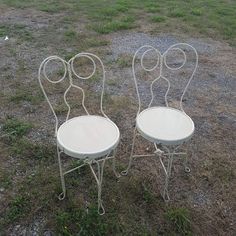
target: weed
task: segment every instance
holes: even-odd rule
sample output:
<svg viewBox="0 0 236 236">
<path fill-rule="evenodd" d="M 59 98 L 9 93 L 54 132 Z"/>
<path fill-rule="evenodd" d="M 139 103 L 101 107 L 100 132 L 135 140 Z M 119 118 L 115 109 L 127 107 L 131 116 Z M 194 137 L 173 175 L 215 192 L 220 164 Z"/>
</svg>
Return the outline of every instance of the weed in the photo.
<svg viewBox="0 0 236 236">
<path fill-rule="evenodd" d="M 184 11 L 181 9 L 176 8 L 176 9 L 171 10 L 170 14 L 168 15 L 171 17 L 184 17 L 185 15 Z"/>
<path fill-rule="evenodd" d="M 58 104 L 54 109 L 55 113 L 58 115 L 62 115 L 68 112 L 68 107 L 64 104 Z"/>
<path fill-rule="evenodd" d="M 200 16 L 202 15 L 202 10 L 197 8 L 193 8 L 191 12 L 193 15 Z"/>
<path fill-rule="evenodd" d="M 169 222 L 171 222 L 175 229 L 177 233 L 179 233 L 182 235 L 191 235 L 191 228 L 189 212 L 186 208 L 176 208 L 172 209 L 169 209 L 166 214 L 166 217 Z"/>
<path fill-rule="evenodd" d="M 143 188 L 143 198 L 145 202 L 149 204 L 154 202 L 155 198 L 155 195 L 150 191 L 148 187 L 143 184 L 142 186 Z"/>
<path fill-rule="evenodd" d="M 69 211 L 59 211 L 56 216 L 57 228 L 59 234 L 68 235 L 74 235 L 74 232 L 82 236 L 93 235 L 98 235 L 98 236 L 102 235 L 106 235 L 106 234 L 108 230 L 108 224 L 105 223 L 103 218 L 98 215 L 97 211 L 97 207 L 92 207 L 88 209 L 88 214 L 82 209 L 73 208 L 68 210 Z"/>
<path fill-rule="evenodd" d="M 32 127 L 32 124 L 22 121 L 19 120 L 14 118 L 8 118 L 4 123 L 2 128 L 5 133 L 9 135 L 9 137 L 14 138 L 20 138 L 27 134 Z"/>
<path fill-rule="evenodd" d="M 10 202 L 9 207 L 5 215 L 5 221 L 8 222 L 12 222 L 16 220 L 24 214 L 26 214 L 29 210 L 30 212 L 30 204 L 28 202 L 28 198 L 25 196 L 20 196 L 22 195 L 15 197 L 15 199 L 14 200 Z"/>
<path fill-rule="evenodd" d="M 152 22 L 162 22 L 166 21 L 166 17 L 162 16 L 152 16 L 151 19 Z"/>
<path fill-rule="evenodd" d="M 34 39 L 32 32 L 27 29 L 25 25 L 19 24 L 9 25 L 11 24 L 7 24 L 3 25 L 0 25 L 0 37 L 6 36 L 7 35 L 11 37 L 15 37 L 19 39 L 21 41 L 32 41 L 30 40 Z"/>
<path fill-rule="evenodd" d="M 73 41 L 77 39 L 77 33 L 73 30 L 67 30 L 64 34 L 65 40 L 68 41 Z"/>
<path fill-rule="evenodd" d="M 48 2 L 41 2 L 37 7 L 39 10 L 44 11 L 50 13 L 56 13 L 66 9 L 66 8 L 67 7 L 62 4 L 55 1 L 51 2 L 52 3 Z"/>
<path fill-rule="evenodd" d="M 0 28 L 0 37 L 2 37 L 8 35 L 8 31 L 9 33 L 8 28 L 9 27 L 7 27 L 3 25 L 1 25 Z"/>
<path fill-rule="evenodd" d="M 0 184 L 1 182 L 0 187 L 7 188 L 8 188 L 12 185 L 12 181 L 10 175 L 10 174 L 9 172 L 5 172 L 1 171 L 0 180 Z"/>
<path fill-rule="evenodd" d="M 30 1 L 14 0 L 3 0 L 2 2 L 6 4 L 11 7 L 20 8 L 24 8 L 28 7 L 32 5 Z"/>
<path fill-rule="evenodd" d="M 117 61 L 118 66 L 122 68 L 129 67 L 131 66 L 132 60 L 132 56 L 128 55 L 123 55 L 119 57 Z"/>
<path fill-rule="evenodd" d="M 96 38 L 91 38 L 87 40 L 86 39 L 85 44 L 89 47 L 96 47 L 107 46 L 109 43 L 109 41 L 104 40 L 100 40 Z"/>
<path fill-rule="evenodd" d="M 113 21 L 103 24 L 96 24 L 92 26 L 93 30 L 101 34 L 106 34 L 117 31 L 121 30 L 125 30 L 130 29 L 134 27 L 133 22 L 134 22 L 134 18 L 132 17 L 126 17 L 121 20 L 117 20 Z"/>
<path fill-rule="evenodd" d="M 44 100 L 43 94 L 41 92 L 37 94 L 33 95 L 32 96 L 32 92 L 25 91 L 19 90 L 15 93 L 15 94 L 9 97 L 9 99 L 10 101 L 15 103 L 18 104 L 23 101 L 29 102 L 34 105 L 36 105 L 40 103 L 40 102 Z"/>
<path fill-rule="evenodd" d="M 149 2 L 145 4 L 145 6 L 147 10 L 147 12 L 153 13 L 160 12 L 160 5 L 156 3 L 152 2 Z"/>
<path fill-rule="evenodd" d="M 25 138 L 23 138 L 18 140 L 13 144 L 11 149 L 14 154 L 26 158 L 33 158 L 37 160 L 46 159 L 51 159 L 55 154 L 55 149 L 53 145 L 47 145 L 36 143 L 33 142 Z"/>
</svg>

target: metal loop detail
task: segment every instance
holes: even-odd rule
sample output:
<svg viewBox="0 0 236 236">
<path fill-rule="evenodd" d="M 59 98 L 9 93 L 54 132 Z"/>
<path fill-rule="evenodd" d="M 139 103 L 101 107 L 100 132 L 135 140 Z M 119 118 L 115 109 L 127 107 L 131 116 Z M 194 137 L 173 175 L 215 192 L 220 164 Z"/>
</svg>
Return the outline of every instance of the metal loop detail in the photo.
<svg viewBox="0 0 236 236">
<path fill-rule="evenodd" d="M 145 51 L 142 55 L 141 60 L 141 66 L 145 71 L 150 72 L 156 69 L 158 66 L 160 62 L 161 55 L 159 51 L 157 49 L 153 48 L 151 49 L 149 49 Z M 149 52 L 151 51 L 155 51 L 157 54 L 157 61 L 155 65 L 151 68 L 150 69 L 144 66 L 143 62 L 145 55 Z"/>
<path fill-rule="evenodd" d="M 163 57 L 164 65 L 170 70 L 178 70 L 182 68 L 186 63 L 187 60 L 186 53 L 184 52 L 185 51 L 179 48 L 170 48 L 164 53 Z M 173 67 L 169 66 L 167 62 L 166 63 L 166 58 L 168 54 L 171 50 L 174 51 L 172 50 L 180 51 L 184 56 L 184 60 L 182 64 L 178 67 Z"/>
<path fill-rule="evenodd" d="M 76 55 L 69 61 L 71 68 L 71 69 L 73 73 L 77 78 L 82 79 L 84 80 L 89 79 L 95 74 L 96 70 L 96 64 L 94 60 L 91 56 L 86 53 L 80 53 Z M 92 62 L 93 66 L 93 71 L 90 75 L 86 76 L 81 76 L 77 73 L 75 72 L 74 65 L 74 60 L 77 58 L 81 58 L 83 57 L 87 58 Z"/>
<path fill-rule="evenodd" d="M 55 84 L 62 82 L 65 78 L 67 73 L 67 62 L 65 61 L 61 58 L 57 56 L 51 56 L 44 60 L 43 65 L 43 74 L 45 78 L 46 78 L 48 82 Z M 62 77 L 58 80 L 54 81 L 50 79 L 49 78 L 46 72 L 46 68 L 49 62 L 53 61 L 54 60 L 60 61 L 63 64 L 64 68 L 64 73 Z"/>
</svg>

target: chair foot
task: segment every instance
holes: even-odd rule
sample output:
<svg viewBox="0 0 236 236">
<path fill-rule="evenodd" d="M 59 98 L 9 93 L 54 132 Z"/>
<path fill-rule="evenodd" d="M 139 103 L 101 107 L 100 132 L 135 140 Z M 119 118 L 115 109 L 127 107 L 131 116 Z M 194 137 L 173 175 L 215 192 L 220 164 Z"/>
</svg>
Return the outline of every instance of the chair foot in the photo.
<svg viewBox="0 0 236 236">
<path fill-rule="evenodd" d="M 63 200 L 64 199 L 66 194 L 64 193 L 66 192 L 63 192 L 59 194 L 58 197 L 59 200 Z"/>
<path fill-rule="evenodd" d="M 185 171 L 186 173 L 190 173 L 191 171 L 192 170 L 188 167 L 185 167 Z"/>
<path fill-rule="evenodd" d="M 122 177 L 123 176 L 127 176 L 129 171 L 130 170 L 125 170 L 121 172 Z"/>
<path fill-rule="evenodd" d="M 112 165 L 113 171 L 117 179 L 118 179 L 122 176 L 116 171 L 116 167 L 115 160 L 116 162 L 115 158 L 116 157 L 114 157 Z"/>
<path fill-rule="evenodd" d="M 163 195 L 162 196 L 163 199 L 165 203 L 167 203 L 171 200 L 170 199 L 169 195 L 167 191 L 164 191 Z"/>
<path fill-rule="evenodd" d="M 105 210 L 102 203 L 102 199 L 101 202 L 99 206 L 98 207 L 98 214 L 100 215 L 104 215 L 105 214 Z"/>
</svg>

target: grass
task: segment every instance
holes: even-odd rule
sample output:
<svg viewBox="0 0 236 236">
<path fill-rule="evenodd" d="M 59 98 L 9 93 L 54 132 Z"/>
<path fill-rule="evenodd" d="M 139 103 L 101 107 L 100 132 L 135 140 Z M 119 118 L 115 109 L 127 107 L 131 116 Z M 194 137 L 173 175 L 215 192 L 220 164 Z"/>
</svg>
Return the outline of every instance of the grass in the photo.
<svg viewBox="0 0 236 236">
<path fill-rule="evenodd" d="M 19 120 L 15 118 L 7 118 L 4 123 L 2 129 L 4 132 L 4 133 L 8 134 L 9 137 L 14 138 L 20 138 L 27 134 L 30 130 L 32 128 L 32 124 L 29 123 L 24 121 Z"/>
<path fill-rule="evenodd" d="M 156 23 L 161 22 L 165 22 L 166 21 L 166 17 L 162 16 L 152 16 L 151 19 L 151 21 Z"/>
<path fill-rule="evenodd" d="M 16 104 L 20 104 L 22 102 L 28 102 L 32 104 L 33 105 L 37 105 L 44 100 L 43 94 L 41 92 L 37 94 L 33 95 L 31 94 L 33 93 L 27 90 L 22 90 L 18 89 L 16 93 L 13 95 L 9 96 L 9 101 L 14 102 Z"/>
<path fill-rule="evenodd" d="M 88 47 L 100 47 L 109 45 L 109 41 L 95 38 L 90 38 L 86 40 L 85 43 Z"/>
<path fill-rule="evenodd" d="M 173 225 L 174 229 L 174 231 L 180 234 L 181 235 L 191 235 L 191 224 L 190 220 L 189 211 L 185 208 L 172 208 L 168 210 L 166 214 L 166 219 Z"/>
<path fill-rule="evenodd" d="M 24 196 L 20 195 L 20 196 L 15 197 L 10 203 L 7 211 L 5 217 L 5 222 L 10 222 L 18 220 L 22 215 L 23 214 L 28 214 L 26 213 L 30 211 L 30 205 L 28 204 L 28 200 L 26 196 Z"/>
<path fill-rule="evenodd" d="M 9 24 L 0 24 L 0 37 L 8 36 L 10 38 L 17 38 L 20 42 L 25 41 L 32 41 L 34 38 L 32 31 L 30 30 L 24 25 L 17 23 L 13 25 Z"/>
<path fill-rule="evenodd" d="M 65 41 L 70 42 L 70 41 L 74 41 L 74 40 L 78 39 L 77 32 L 72 29 L 65 31 L 64 34 Z"/>
<path fill-rule="evenodd" d="M 57 212 L 56 219 L 58 234 L 67 235 L 74 235 L 73 231 L 74 232 L 78 232 L 80 236 L 85 236 L 89 235 L 98 236 L 106 235 L 110 226 L 106 223 L 104 219 L 97 214 L 97 207 L 92 207 L 88 210 L 88 214 L 83 210 L 79 209 L 75 208 L 71 208 L 66 211 L 61 211 Z"/>
<path fill-rule="evenodd" d="M 117 60 L 116 62 L 118 66 L 122 68 L 129 67 L 131 66 L 132 62 L 132 56 L 130 55 L 120 55 L 120 56 Z"/>
<path fill-rule="evenodd" d="M 103 23 L 95 24 L 92 25 L 91 28 L 98 33 L 102 34 L 106 34 L 121 30 L 125 30 L 129 29 L 134 28 L 134 18 L 132 17 L 126 17 L 121 20 L 116 20 L 109 22 L 108 22 L 104 24 Z"/>
<path fill-rule="evenodd" d="M 29 138 L 30 131 L 39 132 L 31 123 L 15 118 L 8 118 L 3 122 L 2 129 L 3 133 L 9 135 L 9 140 L 1 140 L 0 145 L 8 144 L 6 150 L 2 151 L 1 165 L 3 170 L 10 167 L 11 171 L 2 173 L 0 179 L 4 192 L 4 203 L 0 213 L 6 220 L 2 231 L 12 229 L 16 224 L 30 225 L 36 216 L 43 216 L 47 222 L 45 228 L 49 228 L 57 235 L 189 235 L 195 230 L 190 227 L 193 223 L 191 218 L 193 210 L 179 206 L 166 206 L 148 184 L 143 184 L 146 177 L 142 174 L 134 173 L 117 181 L 113 175 L 110 166 L 106 165 L 102 195 L 107 213 L 102 217 L 98 216 L 96 201 L 97 193 L 96 184 L 90 173 L 88 168 L 83 168 L 66 178 L 68 194 L 64 201 L 59 202 L 56 196 L 61 190 L 58 168 L 56 160 L 56 147 L 51 141 L 37 142 L 33 137 Z M 43 53 L 57 53 L 60 49 L 66 56 L 66 60 L 70 59 L 77 52 L 87 50 L 101 55 L 103 49 L 110 48 L 110 35 L 103 35 L 125 30 L 139 32 L 146 26 L 145 30 L 152 33 L 169 31 L 174 33 L 183 32 L 188 28 L 190 37 L 193 34 L 225 40 L 231 43 L 235 42 L 236 34 L 236 21 L 235 17 L 236 7 L 235 1 L 222 1 L 210 0 L 204 1 L 124 0 L 79 0 L 58 1 L 52 0 L 33 1 L 25 0 L 0 0 L 3 11 L 9 7 L 14 17 L 14 11 L 21 9 L 20 14 L 24 15 L 33 9 L 39 11 L 40 17 L 49 19 L 49 26 L 35 29 L 23 22 L 10 22 L 0 24 L 0 37 L 8 36 L 13 40 L 4 46 L 3 54 L 8 50 L 11 58 L 15 57 L 16 71 L 13 70 L 11 64 L 2 68 L 3 75 L 8 77 L 7 81 L 21 81 L 28 76 L 36 79 L 25 86 L 12 85 L 14 94 L 1 101 L 4 113 L 16 113 L 10 109 L 17 106 L 23 108 L 25 102 L 32 106 L 37 107 L 44 99 L 41 93 L 37 91 L 33 95 L 31 85 L 36 82 L 38 64 L 31 65 L 27 64 L 28 48 L 30 41 L 30 49 L 40 52 L 37 58 L 41 57 Z M 132 105 L 132 101 L 127 97 L 105 94 L 112 113 L 117 120 L 122 119 L 126 122 L 127 117 L 122 112 Z M 212 178 L 225 185 L 229 185 L 235 179 L 235 171 L 222 162 L 212 173 Z M 122 55 L 117 61 L 111 60 L 111 67 L 126 70 L 130 68 L 132 59 L 127 55 Z M 110 76 L 107 82 L 114 90 L 120 84 L 119 77 Z M 56 109 L 58 114 L 63 114 L 67 111 L 66 107 L 59 105 Z M 65 167 L 69 166 L 69 157 L 62 160 Z M 22 117 L 33 116 L 25 111 L 20 111 Z M 98 82 L 101 78 L 95 75 L 90 82 Z M 76 31 L 78 24 L 85 24 L 81 31 Z M 84 206 L 84 201 L 88 201 L 88 215 Z M 129 142 L 125 137 L 122 141 L 122 147 Z M 41 119 L 35 115 L 36 123 Z M 126 163 L 122 166 L 121 170 L 126 167 Z M 96 103 L 94 97 L 91 104 Z M 90 90 L 91 95 L 95 90 Z"/>
<path fill-rule="evenodd" d="M 176 9 L 171 10 L 169 14 L 170 17 L 184 17 L 185 15 L 185 14 L 184 10 L 179 8 L 174 8 Z"/>
<path fill-rule="evenodd" d="M 10 176 L 11 176 L 10 172 L 6 171 L 8 172 L 2 172 L 0 176 L 0 187 L 6 189 L 12 186 L 12 181 Z"/>
<path fill-rule="evenodd" d="M 13 143 L 13 144 L 11 147 L 11 152 L 16 156 L 30 159 L 39 160 L 50 160 L 55 157 L 56 151 L 56 147 L 53 145 L 37 143 L 38 142 L 33 142 L 30 140 L 26 138 L 22 138 Z"/>
<path fill-rule="evenodd" d="M 140 0 L 129 0 L 125 1 L 121 0 L 117 1 L 110 1 L 108 5 L 106 1 L 95 1 L 89 0 L 77 1 L 71 0 L 67 2 L 56 2 L 52 0 L 45 0 L 38 2 L 25 0 L 21 1 L 17 0 L 2 0 L 1 2 L 8 6 L 19 8 L 33 8 L 50 13 L 57 13 L 67 11 L 71 13 L 71 17 L 67 16 L 66 18 L 67 23 L 76 21 L 81 15 L 81 13 L 88 16 L 92 26 L 91 28 L 99 33 L 104 34 L 121 30 L 133 29 L 135 21 L 140 17 L 137 16 L 148 14 L 152 22 L 160 23 L 165 18 L 165 23 L 163 26 L 163 30 L 166 25 L 174 29 L 176 25 L 182 25 L 182 27 L 191 26 L 190 31 L 202 33 L 214 38 L 216 35 L 222 39 L 228 40 L 232 43 L 235 43 L 236 33 L 236 22 L 235 18 L 236 6 L 236 1 L 222 1 L 216 2 L 216 0 L 200 1 L 186 1 L 182 0 L 176 1 L 167 1 L 161 0 L 157 2 L 153 0 L 142 1 Z M 33 35 L 29 30 L 25 30 L 25 33 L 20 35 L 28 40 L 33 40 Z M 7 28 L 8 26 L 2 25 L 0 28 L 0 35 L 4 36 L 9 34 Z M 128 16 L 133 18 L 132 23 L 125 20 L 122 20 Z M 68 32 L 68 38 L 76 36 Z M 161 18 L 155 20 L 156 12 Z M 173 23 L 172 18 L 179 19 Z"/>
</svg>

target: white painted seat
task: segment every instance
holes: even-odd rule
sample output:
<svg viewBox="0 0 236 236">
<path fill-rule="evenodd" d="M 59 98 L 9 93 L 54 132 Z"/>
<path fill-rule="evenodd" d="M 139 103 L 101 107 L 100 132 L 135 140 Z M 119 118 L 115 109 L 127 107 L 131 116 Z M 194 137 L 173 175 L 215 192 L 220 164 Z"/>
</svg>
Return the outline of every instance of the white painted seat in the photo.
<svg viewBox="0 0 236 236">
<path fill-rule="evenodd" d="M 60 126 L 57 133 L 57 141 L 60 148 L 66 154 L 76 158 L 95 158 L 107 155 L 116 148 L 119 142 L 120 135 L 118 127 L 110 119 L 100 116 L 88 115 L 71 118 Z"/>
<path fill-rule="evenodd" d="M 148 140 L 155 143 L 160 143 L 166 145 L 177 145 L 181 144 L 191 138 L 191 137 L 194 132 L 194 124 L 191 118 L 183 112 L 177 109 L 172 108 L 168 107 L 152 107 L 142 111 L 136 118 L 136 126 L 141 135 Z"/>
</svg>

